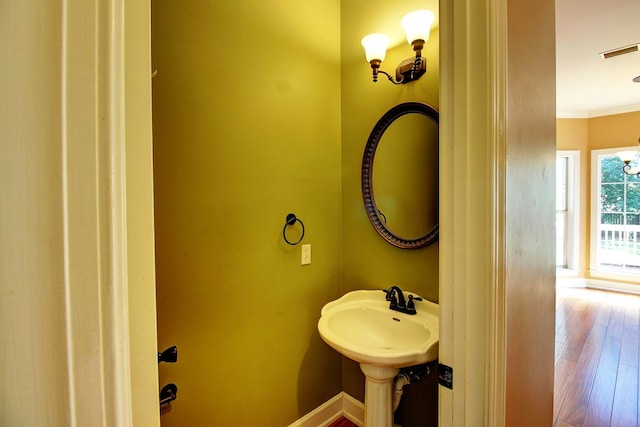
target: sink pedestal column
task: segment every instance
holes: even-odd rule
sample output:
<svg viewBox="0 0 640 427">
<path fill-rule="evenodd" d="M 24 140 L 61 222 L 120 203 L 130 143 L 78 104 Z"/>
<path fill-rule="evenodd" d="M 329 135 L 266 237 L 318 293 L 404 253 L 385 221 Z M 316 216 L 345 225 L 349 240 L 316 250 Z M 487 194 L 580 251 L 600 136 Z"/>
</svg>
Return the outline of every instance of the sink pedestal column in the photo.
<svg viewBox="0 0 640 427">
<path fill-rule="evenodd" d="M 399 372 L 399 368 L 390 368 L 364 364 L 359 365 L 366 378 L 365 389 L 365 427 L 393 427 L 392 392 L 392 381 Z"/>
</svg>

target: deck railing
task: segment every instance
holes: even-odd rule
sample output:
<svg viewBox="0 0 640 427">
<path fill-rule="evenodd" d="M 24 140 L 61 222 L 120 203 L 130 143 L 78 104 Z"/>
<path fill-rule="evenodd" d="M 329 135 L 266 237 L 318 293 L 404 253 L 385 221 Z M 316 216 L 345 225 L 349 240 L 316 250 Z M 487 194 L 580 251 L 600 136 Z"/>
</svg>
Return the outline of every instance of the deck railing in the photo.
<svg viewBox="0 0 640 427">
<path fill-rule="evenodd" d="M 640 225 L 604 224 L 600 224 L 599 261 L 603 264 L 608 264 L 622 266 L 640 266 Z"/>
</svg>

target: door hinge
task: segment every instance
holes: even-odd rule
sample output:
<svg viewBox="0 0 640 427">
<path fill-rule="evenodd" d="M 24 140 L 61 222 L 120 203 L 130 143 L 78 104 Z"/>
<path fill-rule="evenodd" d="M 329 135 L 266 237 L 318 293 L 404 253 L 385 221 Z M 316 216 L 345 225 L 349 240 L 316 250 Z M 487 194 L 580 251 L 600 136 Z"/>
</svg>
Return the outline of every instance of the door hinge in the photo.
<svg viewBox="0 0 640 427">
<path fill-rule="evenodd" d="M 439 363 L 438 368 L 438 380 L 439 384 L 447 388 L 452 389 L 453 383 L 453 371 L 452 367 Z"/>
</svg>

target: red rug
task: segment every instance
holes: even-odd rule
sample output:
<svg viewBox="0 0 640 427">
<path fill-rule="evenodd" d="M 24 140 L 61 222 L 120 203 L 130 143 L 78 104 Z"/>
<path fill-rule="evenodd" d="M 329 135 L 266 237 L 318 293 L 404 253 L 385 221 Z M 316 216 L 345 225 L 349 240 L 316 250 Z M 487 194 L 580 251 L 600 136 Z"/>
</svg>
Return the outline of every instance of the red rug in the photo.
<svg viewBox="0 0 640 427">
<path fill-rule="evenodd" d="M 345 417 L 341 417 L 335 421 L 328 426 L 326 427 L 358 427 L 357 425 L 346 418 Z"/>
</svg>

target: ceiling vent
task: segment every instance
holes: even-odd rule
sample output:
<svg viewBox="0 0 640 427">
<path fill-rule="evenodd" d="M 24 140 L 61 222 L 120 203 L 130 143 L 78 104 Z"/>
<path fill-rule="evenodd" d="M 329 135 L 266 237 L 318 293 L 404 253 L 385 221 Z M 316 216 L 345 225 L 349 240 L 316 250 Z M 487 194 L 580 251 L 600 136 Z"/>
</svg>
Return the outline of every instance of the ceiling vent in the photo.
<svg viewBox="0 0 640 427">
<path fill-rule="evenodd" d="M 614 57 L 626 54 L 637 52 L 640 50 L 639 47 L 640 44 L 636 43 L 638 44 L 634 44 L 622 47 L 599 53 L 600 57 L 604 59 L 608 59 Z"/>
</svg>

